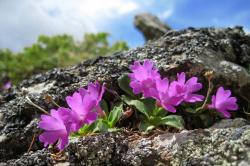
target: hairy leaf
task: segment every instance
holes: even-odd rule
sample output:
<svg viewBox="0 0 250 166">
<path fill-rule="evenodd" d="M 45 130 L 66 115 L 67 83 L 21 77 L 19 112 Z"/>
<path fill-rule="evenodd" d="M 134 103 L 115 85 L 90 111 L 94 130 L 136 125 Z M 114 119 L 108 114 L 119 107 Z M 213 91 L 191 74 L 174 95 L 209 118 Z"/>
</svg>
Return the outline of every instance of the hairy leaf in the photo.
<svg viewBox="0 0 250 166">
<path fill-rule="evenodd" d="M 158 125 L 165 125 L 177 128 L 178 129 L 183 129 L 184 127 L 184 121 L 182 117 L 177 115 L 171 115 L 164 117 L 159 120 Z"/>
<path fill-rule="evenodd" d="M 114 107 L 110 112 L 108 118 L 108 123 L 110 128 L 113 128 L 119 120 L 121 118 L 123 110 L 123 106 L 120 102 L 120 104 Z"/>
<path fill-rule="evenodd" d="M 146 121 L 144 121 L 140 123 L 139 128 L 140 131 L 146 132 L 146 133 L 155 128 L 155 126 Z"/>
<path fill-rule="evenodd" d="M 130 97 L 122 96 L 123 100 L 128 104 L 133 106 L 139 111 L 144 114 L 147 118 L 149 118 L 151 113 L 152 113 L 155 108 L 155 100 L 151 99 L 143 99 L 139 100 L 128 98 Z"/>
<path fill-rule="evenodd" d="M 121 89 L 125 92 L 132 97 L 133 97 L 135 96 L 129 84 L 130 84 L 130 77 L 129 79 L 128 74 L 125 74 L 121 76 L 118 78 L 118 84 Z"/>
</svg>

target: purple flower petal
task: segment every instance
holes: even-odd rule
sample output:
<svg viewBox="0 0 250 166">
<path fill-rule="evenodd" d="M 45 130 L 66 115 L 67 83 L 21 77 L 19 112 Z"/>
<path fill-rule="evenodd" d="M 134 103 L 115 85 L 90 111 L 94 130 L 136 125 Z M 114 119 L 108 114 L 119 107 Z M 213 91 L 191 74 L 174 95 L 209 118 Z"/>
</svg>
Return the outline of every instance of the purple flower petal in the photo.
<svg viewBox="0 0 250 166">
<path fill-rule="evenodd" d="M 201 83 L 197 83 L 198 78 L 197 77 L 193 77 L 189 79 L 186 83 L 186 85 L 189 90 L 189 92 L 195 92 L 199 91 L 202 87 L 202 84 Z"/>
<path fill-rule="evenodd" d="M 4 83 L 2 87 L 2 89 L 7 90 L 11 88 L 12 86 L 12 85 L 11 81 L 8 81 Z"/>
<path fill-rule="evenodd" d="M 41 118 L 41 120 L 38 125 L 40 129 L 41 128 L 45 130 L 61 130 L 65 129 L 65 126 L 63 122 L 53 117 L 46 115 L 42 115 Z"/>
<path fill-rule="evenodd" d="M 91 124 L 97 119 L 97 115 L 98 111 L 102 111 L 99 105 L 99 103 L 101 100 L 105 89 L 104 86 L 100 86 L 99 82 L 89 84 L 88 89 L 80 89 L 79 92 L 80 93 L 76 92 L 71 96 L 66 97 L 66 100 L 71 109 L 61 107 L 56 110 L 52 109 L 49 115 L 42 115 L 39 123 L 39 127 L 45 130 L 39 137 L 39 140 L 44 143 L 44 147 L 50 144 L 53 144 L 57 142 L 57 146 L 60 150 L 64 149 L 68 142 L 69 133 L 72 132 L 77 131 L 85 124 Z"/>
<path fill-rule="evenodd" d="M 180 73 L 181 74 L 177 73 L 178 82 L 181 84 L 185 84 L 186 77 L 184 72 Z"/>
<path fill-rule="evenodd" d="M 162 105 L 164 108 L 165 109 L 170 112 L 175 113 L 176 112 L 176 108 L 173 106 L 169 104 L 162 104 Z"/>
<path fill-rule="evenodd" d="M 103 94 L 105 90 L 104 86 L 102 86 L 97 82 L 95 83 L 91 83 L 88 85 L 88 89 L 87 92 L 88 90 L 90 97 L 91 95 L 91 98 L 95 100 L 99 103 L 101 101 Z"/>
<path fill-rule="evenodd" d="M 141 66 L 140 62 L 139 61 L 135 61 L 133 65 L 130 65 L 129 69 L 130 67 L 130 70 L 135 70 Z"/>
<path fill-rule="evenodd" d="M 81 110 L 84 106 L 82 99 L 82 97 L 80 93 L 76 92 L 72 95 L 74 96 L 68 96 L 66 97 L 66 101 L 69 106 L 72 110 Z"/>
<path fill-rule="evenodd" d="M 68 137 L 68 135 L 64 134 L 66 135 L 62 135 L 59 140 L 57 146 L 59 150 L 63 150 L 68 143 L 69 142 Z"/>
<path fill-rule="evenodd" d="M 145 60 L 143 66 L 143 67 L 148 69 L 152 69 L 154 65 L 153 61 L 147 60 Z"/>
<path fill-rule="evenodd" d="M 192 103 L 199 101 L 203 101 L 204 97 L 203 95 L 193 94 L 188 94 L 186 97 L 185 101 Z"/>
<path fill-rule="evenodd" d="M 229 111 L 234 111 L 238 110 L 237 99 L 234 97 L 230 97 L 231 93 L 231 91 L 229 90 L 224 90 L 224 88 L 223 87 L 219 87 L 215 95 L 212 96 L 212 103 L 207 107 L 210 109 L 215 109 L 223 114 L 225 118 L 230 118 L 231 116 Z"/>
<path fill-rule="evenodd" d="M 133 89 L 133 93 L 137 95 L 138 94 L 142 92 L 142 87 L 140 83 L 135 81 L 131 81 L 130 83 L 130 87 Z"/>
<path fill-rule="evenodd" d="M 99 104 L 101 100 L 105 90 L 105 88 L 103 84 L 102 86 L 97 82 L 94 83 L 90 83 L 87 88 L 87 89 L 82 88 L 78 91 L 80 92 L 75 92 L 72 97 L 68 96 L 66 99 L 68 104 L 71 108 L 72 109 L 71 118 L 72 123 L 70 129 L 72 131 L 76 131 L 80 129 L 84 124 L 88 124 L 91 123 L 97 119 L 98 111 L 101 112 Z"/>
<path fill-rule="evenodd" d="M 179 81 L 173 81 L 175 82 L 171 83 L 174 87 L 175 85 L 176 92 L 178 95 L 183 97 L 183 101 L 188 102 L 195 103 L 193 102 L 202 101 L 204 98 L 204 96 L 197 94 L 193 94 L 198 91 L 202 88 L 202 84 L 201 83 L 197 83 L 198 78 L 196 77 L 191 77 L 186 83 L 186 76 L 184 72 L 180 73 L 182 74 L 177 74 L 178 80 Z"/>
<path fill-rule="evenodd" d="M 151 97 L 155 98 L 161 106 L 167 110 L 167 111 L 172 112 L 176 112 L 175 106 L 179 105 L 182 100 L 182 97 L 178 96 L 176 92 L 177 92 L 176 87 L 177 84 L 172 84 L 172 82 L 169 86 L 169 82 L 167 78 L 163 79 L 157 79 L 156 82 L 156 87 L 155 89 L 151 89 Z"/>
<path fill-rule="evenodd" d="M 88 92 L 89 91 L 83 88 L 80 88 L 79 91 L 80 95 L 83 96 L 87 95 Z"/>
<path fill-rule="evenodd" d="M 86 120 L 85 118 L 85 123 L 88 124 L 90 124 L 94 122 L 95 120 L 96 122 L 97 116 L 98 116 L 96 112 L 91 112 L 89 113 L 88 114 Z"/>
<path fill-rule="evenodd" d="M 166 92 L 169 88 L 169 82 L 167 78 L 163 78 L 165 79 L 159 79 L 156 81 L 157 87 L 159 90 L 159 91 L 164 92 Z"/>
<path fill-rule="evenodd" d="M 141 65 L 138 61 L 134 62 L 134 64 L 130 66 L 130 68 L 132 71 L 133 72 L 128 75 L 129 76 L 131 81 L 130 83 L 130 87 L 134 90 L 132 91 L 136 94 L 142 93 L 144 97 L 149 97 L 152 95 L 150 94 L 151 90 L 149 90 L 156 87 L 155 83 L 157 82 L 155 80 L 160 78 L 160 74 L 159 74 L 157 69 L 154 68 L 154 64 L 153 61 L 149 60 L 145 60 L 143 64 Z"/>
<path fill-rule="evenodd" d="M 230 118 L 231 116 L 231 114 L 227 111 L 225 109 L 221 109 L 220 111 L 224 116 L 226 118 Z"/>
<path fill-rule="evenodd" d="M 47 132 L 43 132 L 39 137 L 39 141 L 44 143 L 44 147 L 46 147 L 50 144 L 51 144 L 55 143 L 58 139 L 58 137 L 57 133 L 49 131 Z"/>
<path fill-rule="evenodd" d="M 58 147 L 61 151 L 67 144 L 64 143 L 68 141 L 68 140 L 70 125 L 70 117 L 71 113 L 69 109 L 64 108 L 60 108 L 57 110 L 51 110 L 50 115 L 43 115 L 41 116 L 41 120 L 38 125 L 39 125 L 39 127 L 45 130 L 39 137 L 39 139 L 42 143 L 43 142 L 45 147 L 49 144 L 53 144 L 57 141 L 63 140 L 62 145 L 61 143 Z"/>
</svg>

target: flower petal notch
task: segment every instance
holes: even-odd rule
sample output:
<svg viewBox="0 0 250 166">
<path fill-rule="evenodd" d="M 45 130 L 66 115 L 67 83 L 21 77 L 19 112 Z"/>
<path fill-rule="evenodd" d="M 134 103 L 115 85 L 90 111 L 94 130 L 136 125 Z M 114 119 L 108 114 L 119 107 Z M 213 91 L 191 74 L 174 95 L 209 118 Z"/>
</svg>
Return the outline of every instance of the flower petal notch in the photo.
<svg viewBox="0 0 250 166">
<path fill-rule="evenodd" d="M 130 80 L 131 78 L 130 86 L 133 90 L 134 94 L 137 94 L 142 93 L 144 97 L 150 97 L 150 93 L 151 89 L 155 89 L 156 85 L 156 84 L 155 80 L 160 78 L 160 74 L 159 74 L 157 69 L 153 67 L 155 66 L 154 65 L 153 61 L 149 60 L 145 60 L 142 65 L 141 65 L 139 61 L 135 61 L 133 65 L 130 66 L 132 73 L 129 74 Z"/>
<path fill-rule="evenodd" d="M 103 111 L 99 105 L 105 90 L 104 85 L 101 86 L 98 82 L 94 82 L 96 83 L 91 83 L 89 84 L 87 89 L 81 88 L 80 87 L 79 92 L 76 92 L 71 96 L 66 97 L 67 104 L 68 104 L 72 111 L 72 126 L 71 131 L 76 131 L 80 129 L 84 124 L 90 124 L 94 122 L 97 118 L 99 113 L 101 115 Z"/>
<path fill-rule="evenodd" d="M 176 93 L 180 96 L 182 96 L 183 100 L 184 101 L 190 103 L 198 102 L 203 100 L 204 98 L 204 96 L 203 95 L 195 94 L 195 92 L 198 92 L 201 88 L 202 90 L 202 84 L 197 82 L 198 80 L 198 78 L 196 77 L 192 77 L 186 81 L 186 75 L 183 71 L 182 73 L 179 74 L 178 72 L 177 77 L 177 81 L 172 82 L 173 86 L 177 86 L 174 88 L 178 91 Z"/>
<path fill-rule="evenodd" d="M 170 83 L 169 85 L 169 82 L 167 78 L 163 78 L 165 79 L 157 79 L 156 82 L 156 87 L 155 89 L 151 89 L 151 91 L 150 95 L 157 100 L 158 104 L 159 104 L 166 110 L 170 112 L 176 112 L 176 110 L 175 106 L 177 106 L 181 103 L 182 99 L 182 96 L 181 96 L 176 93 L 177 91 L 175 88 L 177 87 L 172 85 L 174 84 Z"/>
</svg>

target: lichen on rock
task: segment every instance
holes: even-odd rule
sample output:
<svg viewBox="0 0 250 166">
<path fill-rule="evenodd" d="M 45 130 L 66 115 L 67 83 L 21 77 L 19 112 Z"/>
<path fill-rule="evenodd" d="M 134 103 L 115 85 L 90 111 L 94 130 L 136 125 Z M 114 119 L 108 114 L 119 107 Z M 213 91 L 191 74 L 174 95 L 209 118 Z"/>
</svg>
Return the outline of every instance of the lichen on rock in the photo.
<svg viewBox="0 0 250 166">
<path fill-rule="evenodd" d="M 202 75 L 207 71 L 212 69 L 215 73 L 215 79 L 216 85 L 224 85 L 232 90 L 239 100 L 240 108 L 247 107 L 246 101 L 250 101 L 250 75 L 246 70 L 250 62 L 250 36 L 246 35 L 241 27 L 225 28 L 227 29 L 203 28 L 199 29 L 191 28 L 179 31 L 169 30 L 158 39 L 143 46 L 124 52 L 120 52 L 107 57 L 99 57 L 65 69 L 55 69 L 43 74 L 39 74 L 23 81 L 17 88 L 12 88 L 11 93 L 4 96 L 0 106 L 0 161 L 2 165 L 52 165 L 57 163 L 75 165 L 250 165 L 250 133 L 248 119 L 246 123 L 239 123 L 239 119 L 221 121 L 219 125 L 206 129 L 185 130 L 179 133 L 171 133 L 165 132 L 150 136 L 134 132 L 128 133 L 124 131 L 115 133 L 108 133 L 72 139 L 61 159 L 57 160 L 51 156 L 50 151 L 43 148 L 37 139 L 30 153 L 26 153 L 34 134 L 39 134 L 37 123 L 41 113 L 28 104 L 25 97 L 28 96 L 33 102 L 47 110 L 52 109 L 54 106 L 44 100 L 44 96 L 48 94 L 58 103 L 64 107 L 65 103 L 64 98 L 80 87 L 85 87 L 90 81 L 100 80 L 121 94 L 116 78 L 129 71 L 128 66 L 136 60 L 152 59 L 160 70 L 161 75 L 173 78 L 177 72 L 185 71 L 188 76 L 197 75 L 206 86 L 206 81 Z M 244 114 L 241 108 L 238 115 L 246 119 L 248 115 Z"/>
</svg>

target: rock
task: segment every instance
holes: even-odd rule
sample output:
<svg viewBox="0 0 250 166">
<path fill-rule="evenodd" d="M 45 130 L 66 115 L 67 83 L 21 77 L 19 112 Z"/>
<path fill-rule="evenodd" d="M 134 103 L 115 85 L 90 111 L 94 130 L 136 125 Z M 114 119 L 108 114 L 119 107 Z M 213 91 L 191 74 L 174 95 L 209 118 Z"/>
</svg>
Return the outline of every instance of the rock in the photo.
<svg viewBox="0 0 250 166">
<path fill-rule="evenodd" d="M 223 29 L 205 28 L 198 29 L 192 28 L 180 31 L 170 30 L 166 32 L 164 36 L 157 40 L 140 47 L 124 52 L 117 53 L 108 57 L 99 57 L 65 69 L 55 69 L 46 73 L 37 75 L 22 82 L 17 88 L 13 88 L 11 97 L 3 97 L 3 101 L 0 105 L 0 160 L 1 164 L 26 165 L 47 165 L 57 163 L 43 147 L 36 138 L 31 154 L 26 154 L 34 134 L 39 134 L 39 130 L 37 124 L 40 113 L 37 109 L 27 103 L 26 96 L 28 96 L 33 102 L 47 110 L 54 108 L 54 105 L 45 101 L 43 97 L 49 94 L 60 106 L 66 106 L 65 97 L 71 94 L 80 87 L 86 86 L 88 82 L 98 80 L 102 82 L 106 82 L 107 86 L 115 90 L 119 93 L 123 92 L 117 87 L 117 78 L 123 74 L 129 72 L 128 66 L 136 60 L 152 59 L 156 64 L 163 76 L 167 76 L 171 79 L 176 78 L 176 73 L 182 71 L 186 72 L 188 76 L 198 76 L 200 81 L 204 83 L 203 92 L 205 95 L 207 87 L 207 83 L 203 75 L 207 70 L 214 70 L 216 76 L 213 82 L 215 91 L 218 86 L 223 86 L 232 90 L 234 95 L 239 99 L 240 111 L 235 115 L 247 119 L 247 115 L 242 112 L 243 108 L 247 108 L 246 101 L 250 101 L 250 76 L 247 70 L 250 59 L 250 36 L 245 35 L 241 27 Z M 135 133 L 129 135 L 125 133 L 110 133 L 76 139 L 72 140 L 65 154 L 66 158 L 59 164 L 70 164 L 74 165 L 87 163 L 95 165 L 111 164 L 130 165 L 163 164 L 196 165 L 200 163 L 204 165 L 238 164 L 244 165 L 245 163 L 249 164 L 249 124 L 235 123 L 235 126 L 226 125 L 209 129 L 203 129 L 187 131 L 179 133 L 164 133 L 151 138 L 142 136 Z"/>
<path fill-rule="evenodd" d="M 226 119 L 222 120 L 219 122 L 214 124 L 211 128 L 218 129 L 229 128 L 233 128 L 242 127 L 250 124 L 249 121 L 245 120 L 247 119 L 239 118 L 235 118 L 237 119 Z"/>
<path fill-rule="evenodd" d="M 197 129 L 199 130 L 182 131 L 181 133 L 162 133 L 152 138 L 148 136 L 135 134 L 128 135 L 124 132 L 118 133 L 109 133 L 92 136 L 87 136 L 83 138 L 74 138 L 70 143 L 63 158 L 66 160 L 62 161 L 58 161 L 60 164 L 85 165 L 151 165 L 229 165 L 250 164 L 250 125 L 246 125 L 241 127 L 233 127 L 216 129 L 212 128 L 203 130 Z M 30 154 L 24 154 L 20 159 L 7 161 L 6 164 L 21 165 L 40 165 L 56 163 L 56 161 L 52 161 L 47 150 L 40 150 Z M 231 124 L 231 120 L 224 120 Z"/>
<path fill-rule="evenodd" d="M 157 17 L 152 15 L 148 13 L 143 13 L 135 16 L 134 24 L 138 30 L 142 32 L 144 36 L 147 41 L 150 40 L 157 39 L 163 36 L 165 33 L 171 29 L 169 26 L 161 22 Z"/>
</svg>

